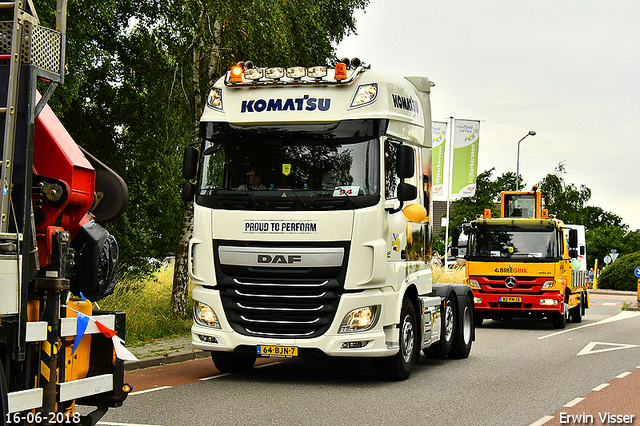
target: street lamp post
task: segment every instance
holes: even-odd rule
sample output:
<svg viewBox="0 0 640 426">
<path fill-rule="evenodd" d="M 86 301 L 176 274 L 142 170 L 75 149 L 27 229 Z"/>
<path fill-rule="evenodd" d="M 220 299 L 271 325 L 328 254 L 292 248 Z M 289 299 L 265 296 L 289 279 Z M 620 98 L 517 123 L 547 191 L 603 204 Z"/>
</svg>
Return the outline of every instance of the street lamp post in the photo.
<svg viewBox="0 0 640 426">
<path fill-rule="evenodd" d="M 526 137 L 531 136 L 535 136 L 536 132 L 532 130 L 527 133 L 524 137 L 520 139 L 517 145 L 517 155 L 516 176 L 516 191 L 520 190 L 519 189 L 519 164 L 520 148 L 520 144 Z"/>
</svg>

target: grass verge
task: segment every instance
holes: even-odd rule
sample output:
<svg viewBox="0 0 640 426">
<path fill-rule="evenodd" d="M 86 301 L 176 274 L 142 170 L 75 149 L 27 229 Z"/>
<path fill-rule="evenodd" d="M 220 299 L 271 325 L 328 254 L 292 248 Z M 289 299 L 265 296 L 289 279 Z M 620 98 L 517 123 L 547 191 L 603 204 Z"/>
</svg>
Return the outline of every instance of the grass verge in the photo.
<svg viewBox="0 0 640 426">
<path fill-rule="evenodd" d="M 182 320 L 171 315 L 171 300 L 173 273 L 173 265 L 168 268 L 163 268 L 155 273 L 141 278 L 131 275 L 119 276 L 114 293 L 98 302 L 102 310 L 122 311 L 126 313 L 126 341 L 128 346 L 134 346 L 155 339 L 174 336 L 182 336 L 189 333 L 192 322 L 191 293 L 188 298 L 188 318 Z"/>
</svg>

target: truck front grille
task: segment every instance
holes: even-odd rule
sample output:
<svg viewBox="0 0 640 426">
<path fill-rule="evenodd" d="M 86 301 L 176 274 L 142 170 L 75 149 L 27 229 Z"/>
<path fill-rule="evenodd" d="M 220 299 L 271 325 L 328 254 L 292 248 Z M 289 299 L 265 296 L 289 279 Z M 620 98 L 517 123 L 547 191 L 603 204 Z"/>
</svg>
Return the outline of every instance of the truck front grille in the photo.
<svg viewBox="0 0 640 426">
<path fill-rule="evenodd" d="M 216 257 L 217 287 L 220 293 L 226 318 L 234 330 L 243 335 L 258 337 L 287 339 L 313 338 L 323 335 L 333 322 L 340 298 L 344 291 L 344 283 L 348 253 L 348 243 L 335 243 L 331 244 L 296 244 L 296 247 L 344 247 L 344 255 L 342 265 L 333 267 L 269 267 L 243 266 L 223 264 Z M 251 243 L 226 242 L 214 241 L 217 254 L 219 246 L 240 245 L 251 248 Z M 261 241 L 260 246 L 266 245 Z"/>
<path fill-rule="evenodd" d="M 293 279 L 263 280 L 235 277 L 232 285 L 222 287 L 221 294 L 226 316 L 234 329 L 241 334 L 262 337 L 295 338 L 309 338 L 321 335 L 327 330 L 333 320 L 340 297 L 341 287 L 336 279 Z"/>
</svg>

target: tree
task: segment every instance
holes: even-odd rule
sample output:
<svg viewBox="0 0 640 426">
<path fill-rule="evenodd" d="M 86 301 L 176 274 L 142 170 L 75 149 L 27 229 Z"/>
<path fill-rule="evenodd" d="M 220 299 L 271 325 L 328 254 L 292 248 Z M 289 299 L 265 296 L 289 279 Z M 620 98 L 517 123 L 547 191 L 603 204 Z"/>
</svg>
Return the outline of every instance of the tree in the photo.
<svg viewBox="0 0 640 426">
<path fill-rule="evenodd" d="M 591 197 L 591 190 L 584 185 L 579 188 L 572 184 L 565 183 L 563 176 L 566 172 L 564 162 L 560 162 L 556 168 L 553 174 L 547 174 L 539 184 L 539 188 L 545 195 L 549 212 L 555 215 L 566 223 L 585 225 L 583 212 L 586 203 Z"/>
</svg>

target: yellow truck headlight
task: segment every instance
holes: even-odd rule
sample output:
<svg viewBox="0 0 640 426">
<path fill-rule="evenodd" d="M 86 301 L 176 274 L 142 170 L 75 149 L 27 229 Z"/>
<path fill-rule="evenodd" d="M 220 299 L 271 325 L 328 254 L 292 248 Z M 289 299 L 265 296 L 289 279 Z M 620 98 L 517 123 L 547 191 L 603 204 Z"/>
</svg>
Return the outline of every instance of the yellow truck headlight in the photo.
<svg viewBox="0 0 640 426">
<path fill-rule="evenodd" d="M 469 279 L 469 283 L 470 287 L 475 288 L 480 288 L 480 284 L 479 284 L 478 280 L 474 279 Z"/>
<path fill-rule="evenodd" d="M 551 288 L 554 286 L 555 282 L 554 280 L 549 280 L 551 281 L 547 281 L 543 283 L 542 289 L 546 289 Z"/>
<path fill-rule="evenodd" d="M 220 323 L 215 312 L 209 305 L 202 303 L 198 301 L 194 301 L 194 318 L 195 322 L 201 325 L 207 326 L 220 329 L 221 327 Z"/>
<path fill-rule="evenodd" d="M 369 306 L 356 309 L 353 310 L 346 315 L 342 321 L 339 331 L 339 333 L 345 333 L 363 331 L 369 330 L 375 326 L 377 322 L 380 309 L 379 304 L 374 306 Z"/>
</svg>

